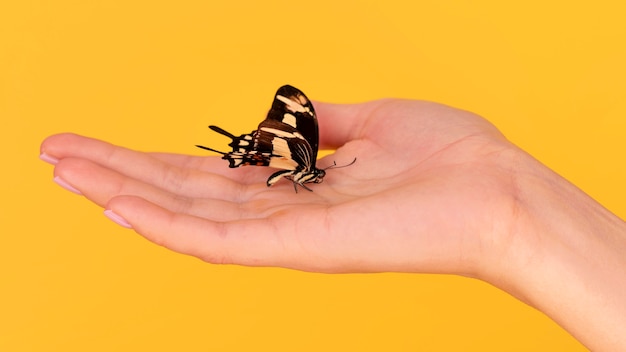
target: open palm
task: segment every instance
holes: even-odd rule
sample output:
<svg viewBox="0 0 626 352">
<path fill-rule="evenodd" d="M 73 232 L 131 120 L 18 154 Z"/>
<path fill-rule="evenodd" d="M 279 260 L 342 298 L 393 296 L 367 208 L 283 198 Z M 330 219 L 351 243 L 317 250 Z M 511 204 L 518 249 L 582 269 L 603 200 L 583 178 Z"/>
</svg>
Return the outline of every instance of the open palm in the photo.
<svg viewBox="0 0 626 352">
<path fill-rule="evenodd" d="M 284 180 L 269 188 L 264 183 L 274 169 L 258 167 L 229 168 L 219 156 L 195 156 L 137 152 L 96 140 L 71 134 L 50 136 L 42 145 L 42 153 L 57 160 L 55 175 L 78 190 L 90 200 L 124 218 L 137 232 L 159 245 L 212 262 L 260 266 L 277 266 L 324 272 L 376 272 L 380 271 L 441 272 L 475 275 L 485 260 L 486 246 L 505 238 L 513 220 L 515 183 L 511 166 L 518 151 L 490 123 L 473 114 L 433 103 L 402 100 L 380 100 L 356 105 L 316 104 L 320 126 L 320 145 L 322 149 L 336 149 L 334 153 L 318 160 L 318 168 L 349 163 L 356 157 L 356 163 L 348 167 L 328 170 L 323 184 L 310 184 L 313 193 L 302 189 L 296 194 L 291 183 Z"/>
</svg>

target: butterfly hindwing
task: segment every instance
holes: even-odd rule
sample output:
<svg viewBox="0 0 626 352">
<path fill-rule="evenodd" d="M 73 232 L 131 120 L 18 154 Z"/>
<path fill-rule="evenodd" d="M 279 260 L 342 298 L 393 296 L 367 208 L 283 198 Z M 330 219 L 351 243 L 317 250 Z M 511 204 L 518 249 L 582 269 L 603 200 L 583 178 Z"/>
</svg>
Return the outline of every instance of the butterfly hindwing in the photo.
<svg viewBox="0 0 626 352">
<path fill-rule="evenodd" d="M 238 137 L 216 126 L 209 126 L 209 128 L 232 139 L 232 141 L 229 145 L 234 149 L 231 152 L 227 153 L 203 146 L 197 146 L 200 148 L 216 152 L 222 154 L 224 159 L 229 161 L 229 167 L 234 168 L 247 165 L 265 166 L 269 166 L 271 154 L 272 153 L 271 148 L 261 149 L 254 148 L 256 131 L 253 131 L 249 134 L 244 134 Z"/>
</svg>

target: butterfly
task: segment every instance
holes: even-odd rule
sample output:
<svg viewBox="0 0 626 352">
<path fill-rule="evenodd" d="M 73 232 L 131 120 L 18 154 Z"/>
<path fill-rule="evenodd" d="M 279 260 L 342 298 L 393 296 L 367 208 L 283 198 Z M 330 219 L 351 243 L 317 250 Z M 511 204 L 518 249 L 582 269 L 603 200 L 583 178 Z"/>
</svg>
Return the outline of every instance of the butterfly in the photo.
<svg viewBox="0 0 626 352">
<path fill-rule="evenodd" d="M 284 85 L 278 89 L 266 119 L 259 124 L 257 129 L 248 134 L 237 136 L 214 125 L 209 126 L 210 129 L 231 139 L 232 152 L 224 152 L 200 145 L 195 145 L 199 148 L 223 154 L 222 159 L 228 160 L 230 169 L 247 165 L 266 166 L 283 169 L 272 174 L 267 180 L 266 184 L 269 188 L 283 177 L 293 182 L 296 193 L 298 185 L 311 192 L 312 190 L 304 184 L 311 183 L 321 183 L 328 169 L 348 166 L 356 162 L 356 157 L 351 163 L 341 166 L 334 164 L 322 170 L 316 167 L 319 139 L 318 123 L 315 111 L 312 104 L 302 91 L 290 85 Z"/>
</svg>

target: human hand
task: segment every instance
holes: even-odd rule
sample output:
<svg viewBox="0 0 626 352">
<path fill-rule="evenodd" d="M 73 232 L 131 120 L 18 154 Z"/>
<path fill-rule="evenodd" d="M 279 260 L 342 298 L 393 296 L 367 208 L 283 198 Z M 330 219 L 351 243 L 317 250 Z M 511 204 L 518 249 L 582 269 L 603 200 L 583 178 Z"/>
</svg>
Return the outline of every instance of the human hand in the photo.
<svg viewBox="0 0 626 352">
<path fill-rule="evenodd" d="M 621 329 L 626 323 L 626 279 L 626 223 L 508 141 L 489 122 L 473 114 L 433 103 L 399 100 L 383 100 L 357 105 L 315 104 L 320 123 L 320 146 L 337 152 L 317 161 L 318 168 L 358 159 L 353 166 L 328 171 L 324 183 L 311 185 L 313 192 L 294 192 L 292 183 L 282 181 L 268 189 L 264 182 L 272 170 L 260 167 L 227 168 L 227 162 L 216 156 L 193 156 L 138 152 L 70 133 L 49 137 L 42 145 L 42 159 L 54 163 L 56 181 L 112 212 L 118 223 L 129 226 L 149 240 L 178 252 L 192 255 L 212 263 L 229 263 L 254 266 L 277 266 L 318 272 L 374 272 L 389 271 L 463 274 L 485 280 L 541 310 L 592 349 L 613 351 L 626 348 L 626 339 Z"/>
<path fill-rule="evenodd" d="M 334 272 L 371 272 L 388 271 L 453 273 L 480 276 L 480 268 L 489 264 L 490 248 L 508 235 L 514 215 L 515 200 L 511 161 L 518 151 L 487 121 L 473 114 L 433 103 L 399 100 L 383 100 L 357 105 L 316 104 L 320 123 L 321 149 L 337 149 L 335 153 L 318 161 L 318 167 L 348 162 L 357 156 L 357 162 L 350 167 L 329 170 L 324 184 L 312 185 L 313 192 L 294 192 L 292 184 L 283 180 L 269 189 L 264 183 L 271 169 L 258 167 L 228 168 L 226 161 L 214 156 L 190 156 L 132 151 L 100 141 L 70 134 L 53 135 L 42 144 L 42 153 L 57 159 L 55 175 L 78 190 L 90 200 L 122 217 L 139 233 L 157 244 L 214 263 L 285 267 L 311 271 Z"/>
</svg>

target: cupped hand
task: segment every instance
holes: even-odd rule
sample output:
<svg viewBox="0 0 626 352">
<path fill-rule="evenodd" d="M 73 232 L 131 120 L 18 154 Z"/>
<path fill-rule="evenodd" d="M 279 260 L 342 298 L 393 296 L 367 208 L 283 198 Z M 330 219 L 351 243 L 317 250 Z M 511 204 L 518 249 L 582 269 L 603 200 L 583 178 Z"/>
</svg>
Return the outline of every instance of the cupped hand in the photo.
<svg viewBox="0 0 626 352">
<path fill-rule="evenodd" d="M 624 277 L 626 242 L 624 221 L 508 141 L 487 121 L 470 113 L 432 103 L 402 100 L 383 100 L 354 105 L 316 104 L 320 128 L 320 146 L 336 152 L 317 161 L 317 168 L 350 163 L 356 156 L 356 163 L 348 167 L 328 170 L 323 184 L 308 184 L 314 192 L 303 190 L 295 194 L 292 183 L 283 179 L 269 189 L 264 183 L 274 169 L 251 166 L 233 169 L 219 156 L 194 156 L 138 152 L 70 133 L 49 137 L 42 145 L 42 159 L 55 164 L 55 181 L 107 209 L 105 214 L 159 245 L 215 263 L 229 263 L 254 266 L 277 266 L 318 272 L 419 272 L 460 274 L 480 278 L 531 304 L 555 320 L 593 350 L 624 350 L 626 343 L 623 332 L 626 314 Z"/>
<path fill-rule="evenodd" d="M 390 99 L 352 105 L 315 104 L 320 124 L 320 148 L 336 150 L 316 163 L 318 168 L 349 163 L 356 157 L 356 163 L 346 168 L 328 169 L 323 184 L 308 184 L 313 193 L 302 189 L 296 193 L 291 182 L 283 179 L 269 189 L 264 182 L 274 169 L 250 166 L 232 169 L 218 156 L 195 156 L 133 151 L 101 141 L 72 134 L 53 135 L 44 141 L 41 148 L 45 159 L 54 160 L 56 177 L 77 190 L 88 199 L 122 218 L 137 232 L 151 241 L 175 251 L 191 255 L 212 263 L 227 263 L 256 266 L 275 266 L 322 272 L 378 272 L 385 271 L 451 273 L 480 276 L 484 267 L 493 264 L 498 247 L 506 240 L 515 221 L 515 162 L 520 151 L 510 143 L 487 121 L 473 114 L 434 103 Z"/>
</svg>

